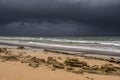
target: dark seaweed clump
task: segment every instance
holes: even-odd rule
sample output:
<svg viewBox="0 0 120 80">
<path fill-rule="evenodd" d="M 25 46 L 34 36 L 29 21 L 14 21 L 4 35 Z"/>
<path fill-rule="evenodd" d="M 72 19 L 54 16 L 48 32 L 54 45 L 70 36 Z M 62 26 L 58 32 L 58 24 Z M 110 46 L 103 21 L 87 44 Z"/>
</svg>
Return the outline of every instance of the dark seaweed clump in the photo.
<svg viewBox="0 0 120 80">
<path fill-rule="evenodd" d="M 2 59 L 2 61 L 19 61 L 19 57 L 15 55 L 10 55 L 12 56 L 8 55 L 10 56 L 0 56 L 0 59 Z"/>
<path fill-rule="evenodd" d="M 69 66 L 73 67 L 77 67 L 90 66 L 88 65 L 87 64 L 87 63 L 83 61 L 80 61 L 76 58 L 72 58 L 74 59 L 67 58 L 69 59 L 66 59 L 64 63 Z"/>
<path fill-rule="evenodd" d="M 21 60 L 21 63 L 29 63 L 29 67 L 30 66 L 34 68 L 40 67 L 38 66 L 46 62 L 44 59 L 42 59 L 35 57 L 27 56 Z"/>
<path fill-rule="evenodd" d="M 7 52 L 7 48 L 0 48 L 0 52 Z"/>
<path fill-rule="evenodd" d="M 25 47 L 23 46 L 18 46 L 17 49 L 25 49 Z"/>
<path fill-rule="evenodd" d="M 47 62 L 48 65 L 51 65 L 55 68 L 60 69 L 64 69 L 64 64 L 59 62 L 55 59 L 52 57 L 48 57 Z"/>
</svg>

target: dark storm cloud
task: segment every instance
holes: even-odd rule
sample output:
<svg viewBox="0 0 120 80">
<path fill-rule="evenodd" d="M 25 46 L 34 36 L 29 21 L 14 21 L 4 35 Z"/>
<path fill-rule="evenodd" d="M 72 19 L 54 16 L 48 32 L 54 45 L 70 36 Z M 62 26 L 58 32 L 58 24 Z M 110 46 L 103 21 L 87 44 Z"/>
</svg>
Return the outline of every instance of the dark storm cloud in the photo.
<svg viewBox="0 0 120 80">
<path fill-rule="evenodd" d="M 34 23 L 24 22 L 26 23 L 16 22 L 17 23 L 13 22 L 15 23 L 12 23 L 8 24 L 3 26 L 5 27 L 1 27 L 0 32 L 1 32 L 0 34 L 6 34 L 6 33 L 10 35 L 14 35 L 12 34 L 17 35 L 74 35 L 83 34 L 81 35 L 88 34 L 85 32 L 89 32 L 87 31 L 92 30 L 90 29 L 92 28 L 88 29 L 88 26 L 78 24 L 71 22 L 72 23 L 68 22 L 57 23 L 57 24 L 49 22 Z M 79 29 L 80 28 L 82 29 Z"/>
<path fill-rule="evenodd" d="M 29 35 L 41 35 L 39 34 L 46 35 L 73 35 L 71 34 L 76 35 L 104 35 L 102 34 L 111 35 L 120 35 L 120 1 L 118 0 L 0 0 L 0 34 L 11 34 L 20 35 L 24 34 Z"/>
</svg>

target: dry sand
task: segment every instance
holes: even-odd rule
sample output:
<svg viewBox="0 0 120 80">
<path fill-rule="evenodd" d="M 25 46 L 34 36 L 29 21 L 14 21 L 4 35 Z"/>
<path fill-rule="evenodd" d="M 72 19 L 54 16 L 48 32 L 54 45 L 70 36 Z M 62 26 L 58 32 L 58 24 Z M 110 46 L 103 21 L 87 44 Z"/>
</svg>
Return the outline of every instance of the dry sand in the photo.
<svg viewBox="0 0 120 80">
<path fill-rule="evenodd" d="M 57 69 L 54 71 L 53 71 L 46 66 L 45 65 L 41 65 L 37 68 L 33 68 L 27 65 L 29 64 L 26 63 L 24 64 L 18 61 L 6 61 L 4 62 L 0 62 L 0 80 L 120 80 L 120 76 L 112 75 L 101 75 L 89 73 L 77 74 L 65 71 L 66 70 L 61 69 Z M 11 54 L 14 54 L 19 55 L 19 54 L 35 56 L 39 58 L 47 59 L 48 57 L 52 57 L 56 58 L 59 62 L 63 62 L 67 57 L 72 58 L 77 58 L 82 61 L 86 61 L 90 66 L 95 65 L 99 65 L 99 66 L 107 63 L 112 64 L 115 66 L 116 66 L 120 67 L 120 65 L 113 63 L 112 63 L 105 61 L 98 60 L 92 59 L 86 59 L 86 58 L 75 55 L 68 55 L 55 53 L 49 52 L 45 52 L 44 50 L 28 48 L 26 49 L 17 49 L 16 47 L 4 46 L 0 46 L 2 47 L 6 47 Z M 3 54 L 2 51 L 0 54 Z M 61 59 L 58 58 L 60 57 Z"/>
</svg>

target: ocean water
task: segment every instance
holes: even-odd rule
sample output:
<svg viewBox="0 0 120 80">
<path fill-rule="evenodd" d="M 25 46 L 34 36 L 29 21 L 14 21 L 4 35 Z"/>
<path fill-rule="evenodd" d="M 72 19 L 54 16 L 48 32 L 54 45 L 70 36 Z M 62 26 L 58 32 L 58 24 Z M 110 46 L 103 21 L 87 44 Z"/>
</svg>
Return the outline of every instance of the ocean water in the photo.
<svg viewBox="0 0 120 80">
<path fill-rule="evenodd" d="M 83 37 L 75 36 L 77 37 L 63 36 L 49 36 L 45 37 L 47 36 L 43 37 L 44 36 L 38 37 L 14 37 L 6 36 L 8 37 L 4 36 L 5 37 L 1 36 L 0 37 L 0 42 L 5 42 L 16 43 L 20 43 L 18 44 L 23 43 L 27 44 L 42 45 L 40 44 L 45 45 L 54 46 L 61 47 L 76 48 L 88 49 L 95 50 L 109 51 L 120 52 L 120 37 L 110 36 L 112 37 L 108 36 L 110 37 L 105 36 L 107 37 L 103 36 L 105 37 Z"/>
</svg>

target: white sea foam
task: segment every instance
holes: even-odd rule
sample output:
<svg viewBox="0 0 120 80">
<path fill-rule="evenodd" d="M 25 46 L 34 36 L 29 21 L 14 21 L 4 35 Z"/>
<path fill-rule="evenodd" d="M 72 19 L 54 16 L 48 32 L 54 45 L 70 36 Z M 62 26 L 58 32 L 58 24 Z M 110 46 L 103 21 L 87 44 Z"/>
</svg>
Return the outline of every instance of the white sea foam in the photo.
<svg viewBox="0 0 120 80">
<path fill-rule="evenodd" d="M 120 43 L 115 43 L 114 41 L 112 42 L 99 42 L 99 44 L 105 45 L 116 46 L 120 46 Z"/>
<path fill-rule="evenodd" d="M 65 48 L 79 49 L 83 49 L 96 50 L 109 51 L 120 52 L 120 41 L 115 41 L 117 40 L 113 41 L 104 41 L 94 40 L 90 40 L 74 39 L 75 40 L 71 39 L 66 39 L 62 38 L 64 39 L 58 38 L 53 38 L 37 37 L 38 38 L 32 37 L 0 37 L 0 41 L 1 43 L 3 42 L 17 44 L 31 45 L 44 46 L 54 47 Z"/>
<path fill-rule="evenodd" d="M 49 38 L 41 38 L 43 37 L 38 38 L 26 37 L 0 37 L 0 40 L 19 40 L 17 41 L 22 40 L 33 40 L 37 41 L 41 40 L 45 41 L 45 40 L 49 41 L 58 42 L 62 42 L 66 43 L 64 42 L 69 43 L 75 43 L 88 44 L 98 44 L 109 45 L 120 46 L 120 43 L 114 43 L 114 41 L 109 42 L 103 41 L 105 42 L 100 41 L 96 41 L 84 40 L 75 40 L 63 39 Z"/>
<path fill-rule="evenodd" d="M 76 46 L 71 46 L 65 45 L 55 44 L 41 43 L 33 42 L 29 42 L 27 43 L 33 44 L 45 46 L 53 47 L 66 48 L 78 49 L 82 49 L 93 50 L 106 51 L 116 52 L 120 52 L 120 50 L 116 50 L 111 48 L 110 50 L 110 48 L 106 48 L 94 47 L 90 47 Z"/>
</svg>

